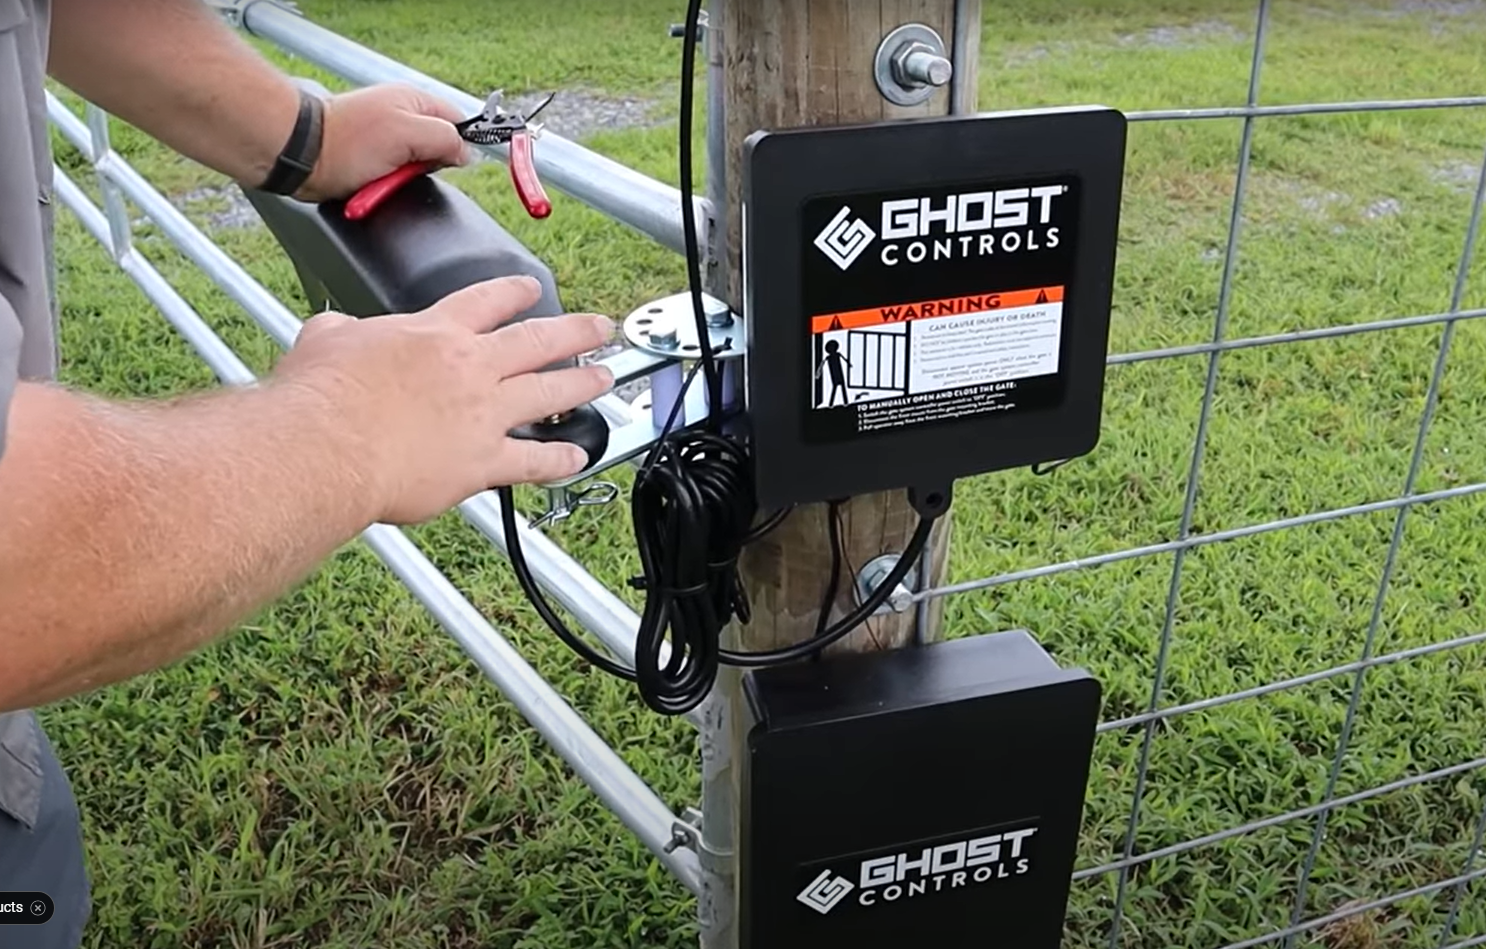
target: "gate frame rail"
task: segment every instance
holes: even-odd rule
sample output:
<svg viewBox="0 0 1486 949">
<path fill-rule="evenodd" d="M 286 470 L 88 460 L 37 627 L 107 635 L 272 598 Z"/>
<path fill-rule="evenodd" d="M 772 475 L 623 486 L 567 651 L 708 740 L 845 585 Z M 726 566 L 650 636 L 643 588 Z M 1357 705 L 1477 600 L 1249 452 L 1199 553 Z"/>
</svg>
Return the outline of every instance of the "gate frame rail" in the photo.
<svg viewBox="0 0 1486 949">
<path fill-rule="evenodd" d="M 651 789 L 397 527 L 377 523 L 360 536 L 577 774 L 691 892 L 700 893 L 700 864 L 694 851 L 677 846 L 678 835 L 686 826 Z M 283 348 L 291 346 L 303 323 L 135 171 L 108 143 L 108 114 L 90 102 L 85 123 L 48 91 L 48 117 L 68 141 L 86 156 L 96 172 L 106 211 L 98 209 L 58 163 L 53 166 L 56 195 L 198 353 L 223 383 L 235 386 L 252 384 L 257 377 L 132 243 L 133 224 L 123 200 L 130 199 L 187 256 Z M 522 536 L 523 548 L 540 583 L 571 609 L 617 653 L 634 652 L 634 613 L 546 537 L 528 526 Z M 459 506 L 466 518 L 503 547 L 499 501 L 492 492 L 483 492 Z"/>
</svg>

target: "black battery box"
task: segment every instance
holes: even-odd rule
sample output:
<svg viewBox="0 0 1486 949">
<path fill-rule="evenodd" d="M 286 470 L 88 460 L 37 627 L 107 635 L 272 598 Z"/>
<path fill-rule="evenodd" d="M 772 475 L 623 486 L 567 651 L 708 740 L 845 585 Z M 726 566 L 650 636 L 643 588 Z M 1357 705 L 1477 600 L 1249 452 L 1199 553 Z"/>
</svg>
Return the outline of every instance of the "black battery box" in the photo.
<svg viewBox="0 0 1486 949">
<path fill-rule="evenodd" d="M 1060 945 L 1101 698 L 1099 683 L 1083 671 L 1061 669 L 1028 633 L 1013 631 L 894 651 L 850 655 L 750 672 L 745 677 L 744 747 L 740 781 L 740 936 L 742 949 L 817 949 L 822 946 L 882 949 L 923 946 L 939 949 L 1055 949 Z"/>
</svg>

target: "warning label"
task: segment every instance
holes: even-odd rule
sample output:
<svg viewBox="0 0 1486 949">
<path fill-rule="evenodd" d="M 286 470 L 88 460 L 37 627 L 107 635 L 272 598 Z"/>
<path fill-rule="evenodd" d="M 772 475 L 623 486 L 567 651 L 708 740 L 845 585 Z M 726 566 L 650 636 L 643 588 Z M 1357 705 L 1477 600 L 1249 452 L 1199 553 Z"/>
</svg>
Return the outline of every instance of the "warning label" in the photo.
<svg viewBox="0 0 1486 949">
<path fill-rule="evenodd" d="M 817 316 L 812 322 L 816 356 L 813 409 L 821 411 L 850 407 L 856 412 L 854 431 L 861 433 L 931 421 L 943 421 L 1009 406 L 1005 397 L 1017 389 L 1017 381 L 1057 376 L 1063 331 L 1063 287 L 1045 287 Z"/>
<path fill-rule="evenodd" d="M 979 295 L 818 317 L 813 322 L 820 356 L 815 375 L 826 384 L 817 386 L 816 409 L 894 400 L 919 395 L 1057 373 L 1062 329 L 1062 287 L 1052 287 L 1008 293 Z"/>
<path fill-rule="evenodd" d="M 970 187 L 945 186 L 918 194 L 824 197 L 807 205 L 805 227 L 820 234 L 806 251 L 804 289 L 809 341 L 807 398 L 804 405 L 804 436 L 811 441 L 834 441 L 887 430 L 1057 404 L 1063 393 L 1062 358 L 1068 333 L 1065 308 L 1076 235 L 1076 181 L 1052 179 Z"/>
</svg>

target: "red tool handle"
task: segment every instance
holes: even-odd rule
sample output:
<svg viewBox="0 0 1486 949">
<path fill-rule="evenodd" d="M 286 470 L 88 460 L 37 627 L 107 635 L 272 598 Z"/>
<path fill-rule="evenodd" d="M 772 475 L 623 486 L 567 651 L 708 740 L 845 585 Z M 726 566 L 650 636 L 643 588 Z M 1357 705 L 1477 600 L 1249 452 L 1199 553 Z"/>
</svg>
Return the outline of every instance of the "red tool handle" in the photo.
<svg viewBox="0 0 1486 949">
<path fill-rule="evenodd" d="M 552 206 L 536 172 L 533 158 L 532 135 L 525 130 L 514 133 L 509 144 L 509 162 L 513 183 L 519 197 L 529 214 L 534 218 L 546 218 L 552 212 Z"/>
<path fill-rule="evenodd" d="M 432 171 L 437 166 L 433 163 L 416 162 L 407 164 L 388 174 L 365 185 L 348 200 L 344 209 L 344 217 L 349 220 L 359 220 L 370 214 L 390 196 L 414 178 Z"/>
<path fill-rule="evenodd" d="M 509 161 L 513 182 L 519 197 L 529 214 L 535 218 L 547 218 L 553 207 L 536 173 L 533 157 L 532 135 L 525 131 L 518 131 L 511 137 Z M 365 185 L 348 200 L 342 213 L 347 220 L 360 220 L 368 216 L 389 197 L 414 178 L 435 171 L 438 164 L 430 162 L 407 164 Z"/>
</svg>

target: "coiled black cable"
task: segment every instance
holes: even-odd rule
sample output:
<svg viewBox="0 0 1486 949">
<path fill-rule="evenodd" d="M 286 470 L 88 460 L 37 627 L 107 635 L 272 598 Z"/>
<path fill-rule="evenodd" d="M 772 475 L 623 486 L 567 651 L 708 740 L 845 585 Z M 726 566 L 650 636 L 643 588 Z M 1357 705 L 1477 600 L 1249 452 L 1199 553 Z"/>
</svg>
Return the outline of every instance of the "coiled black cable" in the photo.
<svg viewBox="0 0 1486 949">
<path fill-rule="evenodd" d="M 634 668 L 626 667 L 598 651 L 568 629 L 540 591 L 522 553 L 511 488 L 499 488 L 507 552 L 519 584 L 546 624 L 574 651 L 598 669 L 635 683 L 646 705 L 663 714 L 684 714 L 699 705 L 710 691 L 720 664 L 754 669 L 815 656 L 860 626 L 882 606 L 919 559 L 931 535 L 936 516 L 924 515 L 893 569 L 852 612 L 816 636 L 791 646 L 763 652 L 734 652 L 720 648 L 722 631 L 735 615 L 746 624 L 750 611 L 736 568 L 748 529 L 732 486 L 738 445 L 718 436 L 700 434 L 663 455 L 651 476 L 635 486 L 631 505 L 644 578 L 635 584 L 647 593 L 636 639 Z"/>
<path fill-rule="evenodd" d="M 736 616 L 746 622 L 749 614 L 736 563 L 752 527 L 751 491 L 738 480 L 749 472 L 746 456 L 732 440 L 702 431 L 666 440 L 632 490 L 631 509 L 643 575 L 632 583 L 646 593 L 636 638 L 633 668 L 605 655 L 568 629 L 535 582 L 523 554 L 512 488 L 498 489 L 507 553 L 520 586 L 544 622 L 576 653 L 600 670 L 635 683 L 646 705 L 663 714 L 683 714 L 698 705 L 711 690 L 722 655 L 720 644 L 723 628 Z"/>
<path fill-rule="evenodd" d="M 841 543 L 834 505 L 830 515 L 834 567 L 825 608 L 812 638 L 791 646 L 753 654 L 721 649 L 722 630 L 735 618 L 746 625 L 751 614 L 737 565 L 743 548 L 783 522 L 790 509 L 777 512 L 758 524 L 751 460 L 744 444 L 723 432 L 723 388 L 702 305 L 700 250 L 693 205 L 692 150 L 693 77 L 702 0 L 689 0 L 683 36 L 679 148 L 683 227 L 689 286 L 701 355 L 687 376 L 659 439 L 643 461 L 631 494 L 631 512 L 643 575 L 631 583 L 646 594 L 637 634 L 633 668 L 614 661 L 569 630 L 538 588 L 522 552 L 512 489 L 498 488 L 507 553 L 520 586 L 544 622 L 576 653 L 600 670 L 634 683 L 648 707 L 662 714 L 684 714 L 699 705 L 711 691 L 719 664 L 755 668 L 803 659 L 819 653 L 865 622 L 888 598 L 920 558 L 938 514 L 949 505 L 947 491 L 920 508 L 920 523 L 895 567 L 860 605 L 829 628 L 824 625 L 840 577 Z M 703 372 L 710 409 L 704 425 L 673 431 L 684 397 L 699 370 Z"/>
</svg>

